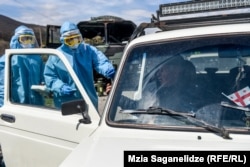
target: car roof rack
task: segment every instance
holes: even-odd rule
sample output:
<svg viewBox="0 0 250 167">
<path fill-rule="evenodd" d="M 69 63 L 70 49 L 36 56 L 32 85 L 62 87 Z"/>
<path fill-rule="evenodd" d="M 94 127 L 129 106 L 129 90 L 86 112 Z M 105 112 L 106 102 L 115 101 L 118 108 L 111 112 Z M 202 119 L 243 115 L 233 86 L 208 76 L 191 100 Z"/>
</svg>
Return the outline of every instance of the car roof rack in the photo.
<svg viewBox="0 0 250 167">
<path fill-rule="evenodd" d="M 161 4 L 159 6 L 159 10 L 156 11 L 156 16 L 152 14 L 152 17 L 149 23 L 141 23 L 130 37 L 130 41 L 136 38 L 145 34 L 144 30 L 148 28 L 157 28 L 161 30 L 161 31 L 165 31 L 185 28 L 198 27 L 210 25 L 230 24 L 250 22 L 250 0 L 194 0 L 188 1 L 175 3 Z"/>
</svg>

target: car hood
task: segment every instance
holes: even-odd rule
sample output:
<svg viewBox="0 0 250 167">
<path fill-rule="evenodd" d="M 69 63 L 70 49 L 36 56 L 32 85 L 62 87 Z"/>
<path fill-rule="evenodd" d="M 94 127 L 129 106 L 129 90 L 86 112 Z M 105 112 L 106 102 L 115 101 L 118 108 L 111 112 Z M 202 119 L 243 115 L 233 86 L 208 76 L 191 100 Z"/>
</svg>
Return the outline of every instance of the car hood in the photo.
<svg viewBox="0 0 250 167">
<path fill-rule="evenodd" d="M 97 130 L 95 134 L 88 138 L 83 140 L 76 148 L 66 159 L 61 165 L 62 167 L 75 166 L 105 166 L 114 167 L 123 166 L 124 160 L 124 151 L 169 151 L 188 151 L 186 150 L 194 151 L 215 150 L 219 151 L 224 150 L 250 150 L 250 135 L 238 135 L 230 134 L 231 139 L 223 139 L 222 137 L 210 132 L 199 133 L 197 132 L 184 132 L 162 131 L 158 131 L 154 132 L 145 130 L 130 130 L 134 132 L 129 132 L 129 130 L 119 130 L 115 132 L 110 133 L 107 131 L 99 131 Z"/>
</svg>

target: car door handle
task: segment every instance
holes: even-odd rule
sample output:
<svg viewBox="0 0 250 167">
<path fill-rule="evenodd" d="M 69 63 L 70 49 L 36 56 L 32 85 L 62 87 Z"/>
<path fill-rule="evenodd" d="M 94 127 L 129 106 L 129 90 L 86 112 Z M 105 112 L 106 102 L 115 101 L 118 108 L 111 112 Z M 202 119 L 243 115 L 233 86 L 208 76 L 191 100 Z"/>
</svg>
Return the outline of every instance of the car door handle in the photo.
<svg viewBox="0 0 250 167">
<path fill-rule="evenodd" d="M 5 121 L 10 123 L 14 123 L 15 121 L 15 117 L 13 115 L 5 114 L 1 114 L 1 119 Z"/>
</svg>

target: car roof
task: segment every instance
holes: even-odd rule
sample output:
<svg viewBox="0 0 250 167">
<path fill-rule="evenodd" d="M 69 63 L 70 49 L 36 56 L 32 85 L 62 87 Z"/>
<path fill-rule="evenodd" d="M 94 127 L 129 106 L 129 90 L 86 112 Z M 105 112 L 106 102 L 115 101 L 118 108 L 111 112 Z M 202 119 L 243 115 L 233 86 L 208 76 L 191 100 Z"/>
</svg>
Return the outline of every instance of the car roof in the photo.
<svg viewBox="0 0 250 167">
<path fill-rule="evenodd" d="M 206 26 L 190 28 L 181 29 L 173 30 L 158 32 L 151 34 L 149 34 L 136 38 L 129 43 L 129 45 L 133 45 L 137 43 L 144 43 L 157 41 L 164 40 L 189 37 L 194 37 L 208 35 L 219 34 L 238 33 L 250 33 L 250 23 L 240 23 L 238 24 L 216 25 L 210 26 Z"/>
</svg>

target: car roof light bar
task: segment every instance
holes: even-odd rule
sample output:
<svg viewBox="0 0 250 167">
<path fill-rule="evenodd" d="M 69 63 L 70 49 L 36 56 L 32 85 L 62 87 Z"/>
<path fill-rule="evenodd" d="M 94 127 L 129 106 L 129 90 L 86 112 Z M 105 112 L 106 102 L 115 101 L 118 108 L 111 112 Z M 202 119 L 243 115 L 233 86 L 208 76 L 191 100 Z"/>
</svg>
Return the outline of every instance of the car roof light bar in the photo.
<svg viewBox="0 0 250 167">
<path fill-rule="evenodd" d="M 174 3 L 163 4 L 159 5 L 159 10 L 156 11 L 156 16 L 152 14 L 152 19 L 151 17 L 150 23 L 142 23 L 139 25 L 131 36 L 130 41 L 140 36 L 145 35 L 145 30 L 148 28 L 158 28 L 163 31 L 173 30 L 186 28 L 197 27 L 212 25 L 228 24 L 243 23 L 250 22 L 250 0 L 189 0 L 189 1 Z"/>
<path fill-rule="evenodd" d="M 164 16 L 180 14 L 185 14 L 199 12 L 211 11 L 220 10 L 234 9 L 239 8 L 250 7 L 250 0 L 205 0 L 201 1 L 191 1 L 167 4 L 164 4 L 160 5 L 160 16 Z"/>
</svg>

